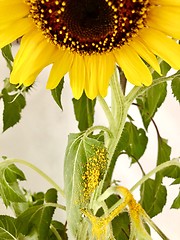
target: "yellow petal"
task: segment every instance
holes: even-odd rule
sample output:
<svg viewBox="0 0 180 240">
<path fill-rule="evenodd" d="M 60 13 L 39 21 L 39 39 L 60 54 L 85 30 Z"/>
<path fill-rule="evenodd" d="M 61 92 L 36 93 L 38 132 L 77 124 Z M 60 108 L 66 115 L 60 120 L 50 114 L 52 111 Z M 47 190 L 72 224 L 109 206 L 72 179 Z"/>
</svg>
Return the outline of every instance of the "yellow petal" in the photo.
<svg viewBox="0 0 180 240">
<path fill-rule="evenodd" d="M 85 57 L 87 74 L 86 72 L 85 92 L 88 97 L 88 98 L 93 99 L 99 95 L 103 96 L 104 98 L 107 94 L 107 91 L 110 79 L 114 71 L 115 65 L 115 59 L 113 54 L 112 53 L 110 54 L 95 55 L 87 56 Z"/>
<path fill-rule="evenodd" d="M 11 3 L 8 2 L 10 1 L 5 1 L 8 3 L 4 4 L 0 2 L 0 18 L 1 26 L 4 23 L 9 22 L 13 22 L 24 17 L 28 15 L 29 11 L 29 7 L 28 5 L 23 3 L 24 2 L 18 3 L 15 1 Z M 15 24 L 14 26 L 16 26 Z"/>
<path fill-rule="evenodd" d="M 43 69 L 40 69 L 38 70 L 35 72 L 34 72 L 29 76 L 25 74 L 24 75 L 22 79 L 22 76 L 19 82 L 18 82 L 20 86 L 22 84 L 27 87 L 34 83 L 34 82 L 41 71 Z"/>
<path fill-rule="evenodd" d="M 71 54 L 69 51 L 59 50 L 58 58 L 57 59 L 55 63 L 54 63 L 52 68 L 50 74 L 47 84 L 46 88 L 49 89 L 54 89 L 58 84 L 63 77 L 69 70 L 71 67 L 73 60 L 73 58 L 74 54 Z"/>
<path fill-rule="evenodd" d="M 156 7 L 151 9 L 149 13 L 148 19 L 148 23 L 147 21 L 148 26 L 152 27 L 158 30 L 162 31 L 168 35 L 178 39 L 180 39 L 180 8 L 176 7 L 159 6 L 161 7 Z"/>
<path fill-rule="evenodd" d="M 29 18 L 23 18 L 21 19 L 16 21 L 8 25 L 7 25 L 5 29 L 1 29 L 0 32 L 0 48 L 1 48 L 17 39 L 18 38 L 30 31 L 33 27 L 33 23 L 31 19 Z"/>
<path fill-rule="evenodd" d="M 43 40 L 41 35 L 39 35 L 35 27 L 34 29 L 25 35 L 23 37 L 21 41 L 20 48 L 15 58 L 14 64 L 13 66 L 16 70 L 17 71 L 20 67 L 21 69 L 21 64 L 24 64 L 29 57 L 30 56 L 34 54 L 34 50 L 36 49 L 39 43 Z M 32 52 L 33 54 L 31 54 Z"/>
<path fill-rule="evenodd" d="M 85 84 L 85 63 L 84 59 L 81 55 L 77 54 L 75 54 L 72 66 L 69 72 L 70 80 L 70 82 L 74 98 L 79 99 L 81 96 L 83 92 Z"/>
<path fill-rule="evenodd" d="M 33 76 L 37 76 L 42 69 L 46 66 L 52 63 L 53 59 L 56 59 L 57 49 L 56 47 L 48 43 L 44 38 L 38 31 L 34 30 L 34 31 L 30 33 L 23 37 L 18 53 L 15 58 L 13 69 L 10 79 L 11 83 L 15 84 L 20 83 L 18 84 L 23 84 L 27 86 L 32 80 L 28 80 Z"/>
<path fill-rule="evenodd" d="M 112 75 L 115 70 L 115 59 L 114 54 L 110 53 L 108 54 L 102 54 L 99 59 L 99 64 L 97 80 L 98 80 L 99 92 L 100 95 L 104 97 L 107 95 L 107 91 L 110 80 Z M 98 57 L 97 60 L 98 62 Z"/>
<path fill-rule="evenodd" d="M 175 69 L 180 69 L 180 45 L 179 45 L 173 40 L 167 36 L 165 34 L 153 29 L 149 28 L 150 29 L 142 29 L 139 33 L 140 38 L 141 36 L 142 42 L 144 39 L 144 41 L 147 45 L 149 49 L 151 49 L 153 53 L 157 55 L 168 63 Z"/>
<path fill-rule="evenodd" d="M 172 6 L 180 6 L 180 1 L 178 0 L 150 0 L 150 3 L 153 4 L 167 5 Z"/>
<path fill-rule="evenodd" d="M 24 3 L 24 0 L 7 0 L 9 1 L 5 0 L 0 0 L 0 5 L 5 6 L 3 5 L 7 6 L 5 5 L 10 5 L 14 3 L 14 4 L 23 3 Z"/>
<path fill-rule="evenodd" d="M 94 99 L 98 94 L 98 82 L 97 82 L 99 77 L 98 74 L 98 62 L 95 54 L 91 56 L 87 56 L 85 57 L 86 69 L 87 70 L 86 73 L 85 90 L 85 92 L 88 98 L 90 99 Z"/>
<path fill-rule="evenodd" d="M 161 72 L 159 64 L 154 54 L 144 45 L 139 37 L 135 37 L 129 44 L 130 44 L 138 54 L 140 56 L 149 64 L 161 75 Z"/>
<path fill-rule="evenodd" d="M 139 86 L 143 85 L 143 84 L 147 86 L 151 84 L 152 82 L 152 77 L 149 70 L 145 64 L 138 55 L 133 48 L 127 45 L 124 45 L 124 46 L 114 52 L 116 59 L 116 60 L 118 64 L 122 69 L 128 81 L 135 85 Z"/>
</svg>

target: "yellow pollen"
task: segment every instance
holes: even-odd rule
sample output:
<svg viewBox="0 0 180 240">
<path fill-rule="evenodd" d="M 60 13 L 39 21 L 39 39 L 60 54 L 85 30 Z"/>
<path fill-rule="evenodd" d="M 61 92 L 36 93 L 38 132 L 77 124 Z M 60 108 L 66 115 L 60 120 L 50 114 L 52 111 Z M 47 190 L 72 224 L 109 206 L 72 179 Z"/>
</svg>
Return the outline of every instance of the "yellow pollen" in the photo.
<svg viewBox="0 0 180 240">
<path fill-rule="evenodd" d="M 96 148 L 93 156 L 88 158 L 88 160 L 85 166 L 85 170 L 83 176 L 82 174 L 83 186 L 83 197 L 85 201 L 88 200 L 91 194 L 95 189 L 98 185 L 106 169 L 108 159 L 107 158 L 107 153 L 105 148 Z M 95 45 L 96 48 L 100 47 L 97 45 Z M 93 45 L 95 44 L 93 43 L 92 43 Z"/>
</svg>

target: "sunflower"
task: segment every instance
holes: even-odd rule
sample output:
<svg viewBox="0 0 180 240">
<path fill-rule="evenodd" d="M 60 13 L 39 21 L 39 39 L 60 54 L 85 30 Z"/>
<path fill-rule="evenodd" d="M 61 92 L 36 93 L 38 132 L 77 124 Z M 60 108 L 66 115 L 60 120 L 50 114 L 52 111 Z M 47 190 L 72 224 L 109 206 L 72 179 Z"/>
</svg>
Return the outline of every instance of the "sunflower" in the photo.
<svg viewBox="0 0 180 240">
<path fill-rule="evenodd" d="M 157 56 L 164 60 L 176 69 L 180 69 L 180 47 L 174 39 L 180 39 L 180 0 L 0 0 L 0 48 L 10 43 L 16 39 L 22 36 L 21 44 L 18 52 L 15 58 L 13 69 L 10 79 L 11 83 L 16 84 L 23 84 L 27 86 L 31 85 L 43 68 L 52 63 L 52 66 L 47 83 L 47 88 L 51 89 L 55 88 L 66 73 L 69 73 L 72 91 L 75 98 L 79 100 L 84 90 L 89 99 L 94 99 L 97 95 L 106 96 L 110 79 L 114 71 L 115 66 L 119 65 L 128 80 L 133 84 L 139 86 L 143 85 L 147 86 L 152 83 L 152 78 L 146 62 L 160 74 L 160 68 L 157 60 Z"/>
</svg>

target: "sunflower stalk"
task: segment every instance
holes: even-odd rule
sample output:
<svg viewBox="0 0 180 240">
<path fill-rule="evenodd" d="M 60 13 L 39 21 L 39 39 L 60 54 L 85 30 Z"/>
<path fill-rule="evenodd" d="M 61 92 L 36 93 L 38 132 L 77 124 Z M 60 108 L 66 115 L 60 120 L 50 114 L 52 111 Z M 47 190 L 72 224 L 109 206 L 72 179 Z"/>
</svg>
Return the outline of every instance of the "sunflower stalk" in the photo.
<svg viewBox="0 0 180 240">
<path fill-rule="evenodd" d="M 101 106 L 104 111 L 106 116 L 109 121 L 109 128 L 112 133 L 111 139 L 108 135 L 105 138 L 105 146 L 107 147 L 108 151 L 109 164 L 108 164 L 106 173 L 104 176 L 104 178 L 95 192 L 95 193 L 92 198 L 95 199 L 93 201 L 98 198 L 103 189 L 105 190 L 110 184 L 114 168 L 116 161 L 113 157 L 115 151 L 118 143 L 121 137 L 122 131 L 123 131 L 127 116 L 129 108 L 134 99 L 131 96 L 131 101 L 128 100 L 130 99 L 126 99 L 122 89 L 121 86 L 118 76 L 121 76 L 117 74 L 117 69 L 116 69 L 112 77 L 110 85 L 111 87 L 111 111 L 104 99 L 100 98 L 99 98 Z M 96 209 L 96 203 L 93 208 Z M 133 96 L 136 97 L 136 95 Z M 94 197 L 95 194 L 96 197 Z"/>
<path fill-rule="evenodd" d="M 107 146 L 108 152 L 109 161 L 109 165 L 107 168 L 107 172 L 104 178 L 104 188 L 105 190 L 107 186 L 109 186 L 115 164 L 115 160 L 113 158 L 114 153 L 116 149 L 118 143 L 121 137 L 122 131 L 123 131 L 127 116 L 129 108 L 131 104 L 131 102 L 126 101 L 126 99 L 123 93 L 120 82 L 118 76 L 117 71 L 116 69 L 112 78 L 110 86 L 111 86 L 111 97 L 112 95 L 111 104 L 111 114 L 114 118 L 114 121 L 109 122 L 112 123 L 109 127 L 111 131 L 113 134 L 113 138 L 105 140 L 108 142 L 108 146 L 105 144 Z"/>
</svg>

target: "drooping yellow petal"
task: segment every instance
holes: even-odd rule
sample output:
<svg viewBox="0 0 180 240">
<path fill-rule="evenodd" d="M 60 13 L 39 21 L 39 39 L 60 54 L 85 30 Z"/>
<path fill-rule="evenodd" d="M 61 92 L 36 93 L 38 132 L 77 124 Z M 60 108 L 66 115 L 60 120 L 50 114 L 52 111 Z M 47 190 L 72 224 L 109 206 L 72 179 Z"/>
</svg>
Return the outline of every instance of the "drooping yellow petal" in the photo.
<svg viewBox="0 0 180 240">
<path fill-rule="evenodd" d="M 33 27 L 33 23 L 31 19 L 27 18 L 23 18 L 21 19 L 16 21 L 10 24 L 4 29 L 0 31 L 0 48 L 1 48 L 12 42 L 23 35 L 30 31 Z"/>
<path fill-rule="evenodd" d="M 161 7 L 156 7 L 151 9 L 149 13 L 148 22 L 147 21 L 148 26 L 149 26 L 156 29 L 160 31 L 162 31 L 168 35 L 178 39 L 180 39 L 180 8 L 176 7 L 159 6 Z"/>
<path fill-rule="evenodd" d="M 33 78 L 31 77 L 33 76 L 37 76 L 42 69 L 51 63 L 56 56 L 57 49 L 55 46 L 48 44 L 46 40 L 39 32 L 35 30 L 35 31 L 32 32 L 26 35 L 22 40 L 20 48 L 18 54 L 17 54 L 14 62 L 13 71 L 12 71 L 10 79 L 11 83 L 15 84 L 20 83 L 18 84 L 23 84 L 27 86 L 32 80 L 28 80 Z"/>
<path fill-rule="evenodd" d="M 70 82 L 74 98 L 79 99 L 81 96 L 83 92 L 85 84 L 85 73 L 86 75 L 85 63 L 84 59 L 81 55 L 77 54 L 75 54 L 73 63 L 71 68 L 69 72 L 70 80 Z"/>
<path fill-rule="evenodd" d="M 32 73 L 30 76 L 25 74 L 24 73 L 23 78 L 21 74 L 21 78 L 18 83 L 19 83 L 19 85 L 23 84 L 26 88 L 27 87 L 34 83 L 35 80 L 39 74 L 42 70 L 43 69 L 41 69 L 37 70 L 37 71 Z M 18 76 L 17 77 L 18 79 Z"/>
<path fill-rule="evenodd" d="M 138 55 L 133 48 L 127 45 L 124 45 L 124 46 L 119 49 L 121 50 L 116 50 L 114 53 L 118 64 L 122 69 L 128 81 L 135 85 L 139 86 L 143 85 L 143 84 L 147 86 L 151 84 L 152 82 L 152 77 L 149 70 L 145 64 Z"/>
<path fill-rule="evenodd" d="M 137 37 L 132 39 L 134 40 L 129 43 L 134 49 L 138 54 L 140 56 L 149 64 L 161 75 L 161 72 L 159 64 L 156 57 L 155 56 L 148 48 L 144 45 L 139 37 Z"/>
<path fill-rule="evenodd" d="M 86 69 L 85 89 L 85 92 L 87 96 L 89 99 L 93 99 L 99 94 L 98 89 L 98 82 L 99 78 L 98 73 L 99 62 L 97 60 L 96 55 L 91 55 L 93 56 L 86 56 L 84 57 L 85 61 Z"/>
<path fill-rule="evenodd" d="M 51 70 L 49 78 L 47 84 L 46 88 L 49 89 L 54 89 L 58 84 L 65 74 L 70 70 L 73 60 L 73 56 L 75 55 L 69 52 L 70 51 L 59 50 L 58 58 L 57 59 L 53 65 L 52 69 Z"/>
<path fill-rule="evenodd" d="M 107 54 L 104 54 L 100 56 L 99 60 L 98 77 L 97 82 L 98 80 L 99 91 L 100 95 L 104 97 L 107 95 L 107 91 L 110 80 L 112 75 L 115 70 L 115 58 L 113 54 L 111 53 Z M 98 57 L 96 61 L 98 62 Z"/>
<path fill-rule="evenodd" d="M 114 71 L 115 65 L 115 60 L 114 56 L 111 52 L 110 54 L 95 55 L 87 56 L 85 57 L 86 65 L 86 71 L 87 69 L 86 75 L 85 90 L 86 94 L 90 99 L 94 99 L 98 94 L 104 97 L 107 95 L 107 91 L 110 79 Z"/>
<path fill-rule="evenodd" d="M 33 52 L 37 47 L 38 45 L 42 40 L 41 36 L 39 35 L 35 27 L 32 31 L 23 36 L 22 40 L 21 41 L 20 48 L 17 54 L 16 55 L 13 67 L 16 69 L 13 71 L 19 71 L 17 70 L 21 68 L 21 64 L 22 64 L 28 59 L 32 52 L 34 55 L 34 52 Z"/>
<path fill-rule="evenodd" d="M 165 5 L 174 6 L 180 6 L 180 1 L 178 0 L 150 0 L 150 3 L 155 4 Z"/>
<path fill-rule="evenodd" d="M 168 63 L 175 69 L 180 69 L 180 45 L 179 45 L 173 40 L 164 34 L 156 30 L 149 28 L 150 29 L 145 29 L 141 30 L 139 34 L 141 38 L 147 45 L 152 51 L 153 53 L 157 55 Z"/>
</svg>

